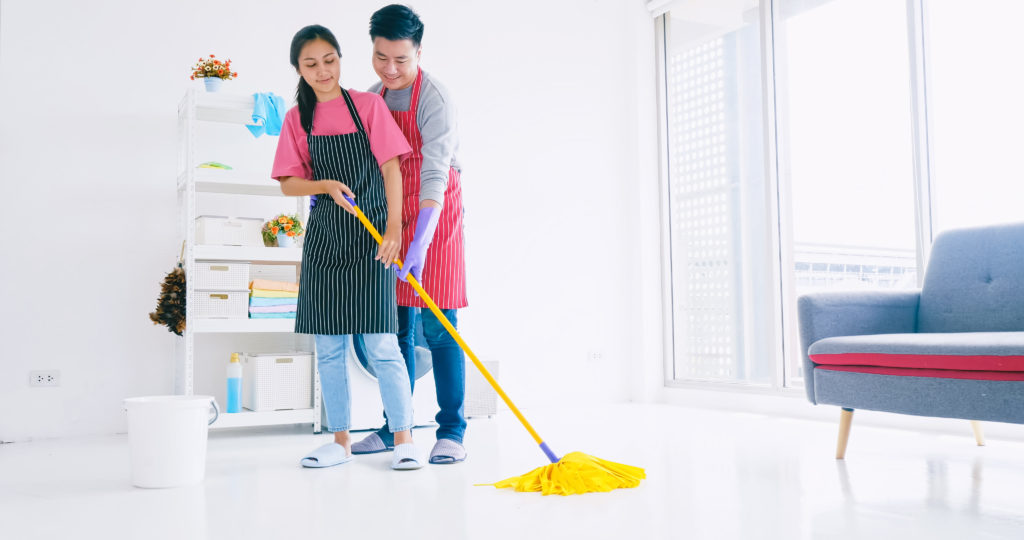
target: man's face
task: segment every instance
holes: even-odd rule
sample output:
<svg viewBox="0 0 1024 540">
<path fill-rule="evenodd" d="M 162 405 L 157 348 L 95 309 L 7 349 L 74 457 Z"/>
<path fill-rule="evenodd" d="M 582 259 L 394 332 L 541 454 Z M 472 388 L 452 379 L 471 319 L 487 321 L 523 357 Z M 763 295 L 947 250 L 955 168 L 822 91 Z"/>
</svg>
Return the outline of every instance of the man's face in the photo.
<svg viewBox="0 0 1024 540">
<path fill-rule="evenodd" d="M 376 37 L 373 43 L 373 66 L 384 87 L 390 90 L 400 90 L 408 87 L 414 83 L 417 76 L 420 50 L 414 46 L 412 40 L 408 39 L 393 41 L 380 37 Z"/>
</svg>

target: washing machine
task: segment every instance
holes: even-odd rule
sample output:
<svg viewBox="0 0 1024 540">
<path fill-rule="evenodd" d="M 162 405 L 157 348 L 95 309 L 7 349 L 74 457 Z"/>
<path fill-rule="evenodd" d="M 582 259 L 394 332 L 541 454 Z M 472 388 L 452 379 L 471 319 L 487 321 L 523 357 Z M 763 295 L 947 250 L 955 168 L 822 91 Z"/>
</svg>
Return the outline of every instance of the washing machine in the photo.
<svg viewBox="0 0 1024 540">
<path fill-rule="evenodd" d="M 383 425 L 383 406 L 376 377 L 369 365 L 362 340 L 357 337 L 349 349 L 348 368 L 351 398 L 351 430 L 369 430 L 376 429 Z M 429 426 L 436 425 L 434 420 L 439 408 L 437 404 L 432 369 L 432 356 L 422 332 L 422 324 L 418 318 L 415 330 L 416 380 L 413 397 L 414 419 L 415 426 Z M 463 412 L 466 418 L 492 416 L 497 413 L 497 394 L 468 358 L 465 373 L 466 373 L 466 393 Z M 490 373 L 498 380 L 498 362 L 483 362 Z"/>
</svg>

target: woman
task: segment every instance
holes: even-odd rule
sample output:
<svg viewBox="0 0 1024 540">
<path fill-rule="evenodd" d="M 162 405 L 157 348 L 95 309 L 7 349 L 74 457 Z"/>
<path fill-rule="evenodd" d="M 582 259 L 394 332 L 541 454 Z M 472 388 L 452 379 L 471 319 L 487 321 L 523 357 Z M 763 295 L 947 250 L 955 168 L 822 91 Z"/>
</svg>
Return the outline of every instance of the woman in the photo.
<svg viewBox="0 0 1024 540">
<path fill-rule="evenodd" d="M 401 183 L 400 160 L 412 151 L 381 98 L 374 94 L 342 89 L 338 81 L 340 57 L 338 42 L 328 29 L 315 24 L 302 29 L 292 38 L 290 61 L 300 75 L 296 96 L 298 104 L 286 113 L 272 171 L 285 195 L 315 197 L 304 244 L 295 332 L 315 335 L 327 429 L 335 438 L 303 458 L 301 464 L 307 467 L 328 467 L 352 460 L 349 435 L 350 401 L 346 361 L 352 335 L 361 335 L 379 382 L 382 399 L 396 443 L 393 469 L 419 469 L 425 460 L 411 440 L 412 412 L 410 383 L 396 336 L 397 326 L 394 261 L 401 246 Z M 385 232 L 380 247 L 355 217 L 345 195 L 353 198 L 374 225 Z"/>
</svg>

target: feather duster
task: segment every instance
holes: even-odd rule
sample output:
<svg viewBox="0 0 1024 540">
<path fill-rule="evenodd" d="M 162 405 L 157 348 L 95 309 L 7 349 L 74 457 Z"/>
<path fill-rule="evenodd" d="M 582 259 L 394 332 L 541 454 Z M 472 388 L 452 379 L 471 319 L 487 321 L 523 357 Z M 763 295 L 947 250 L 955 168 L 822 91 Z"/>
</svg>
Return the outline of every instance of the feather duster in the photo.
<svg viewBox="0 0 1024 540">
<path fill-rule="evenodd" d="M 165 277 L 161 287 L 161 291 L 155 311 L 148 315 L 155 325 L 166 325 L 170 331 L 180 336 L 185 329 L 186 321 L 185 315 L 186 301 L 186 279 L 182 259 L 179 260 L 175 268 Z"/>
</svg>

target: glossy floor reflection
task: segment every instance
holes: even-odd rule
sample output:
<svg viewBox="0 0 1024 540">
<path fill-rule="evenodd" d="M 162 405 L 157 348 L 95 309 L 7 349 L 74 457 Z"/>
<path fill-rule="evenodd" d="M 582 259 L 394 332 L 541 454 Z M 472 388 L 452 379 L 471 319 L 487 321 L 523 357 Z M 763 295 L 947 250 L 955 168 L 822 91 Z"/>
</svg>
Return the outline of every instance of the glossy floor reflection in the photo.
<svg viewBox="0 0 1024 540">
<path fill-rule="evenodd" d="M 523 473 L 544 464 L 543 456 L 511 415 L 471 421 L 466 443 L 471 457 L 459 466 L 429 466 L 419 471 L 400 473 L 389 471 L 390 454 L 363 456 L 348 465 L 324 470 L 304 470 L 297 465 L 301 455 L 325 439 L 295 428 L 264 429 L 212 434 L 209 445 L 207 479 L 201 486 L 166 490 L 144 490 L 131 487 L 126 436 L 59 440 L 0 445 L 0 537 L 12 539 L 50 538 L 179 539 L 339 538 L 366 533 L 375 538 L 477 539 L 612 538 L 761 539 L 1024 538 L 1024 444 L 991 439 L 985 448 L 976 447 L 967 422 L 962 437 L 858 426 L 855 421 L 845 462 L 833 460 L 836 425 L 822 422 L 656 405 L 606 405 L 597 408 L 525 412 L 556 452 L 582 451 L 606 459 L 646 467 L 649 478 L 637 489 L 572 497 L 545 497 L 473 486 Z M 427 450 L 433 442 L 432 430 L 416 430 L 416 441 Z"/>
</svg>

